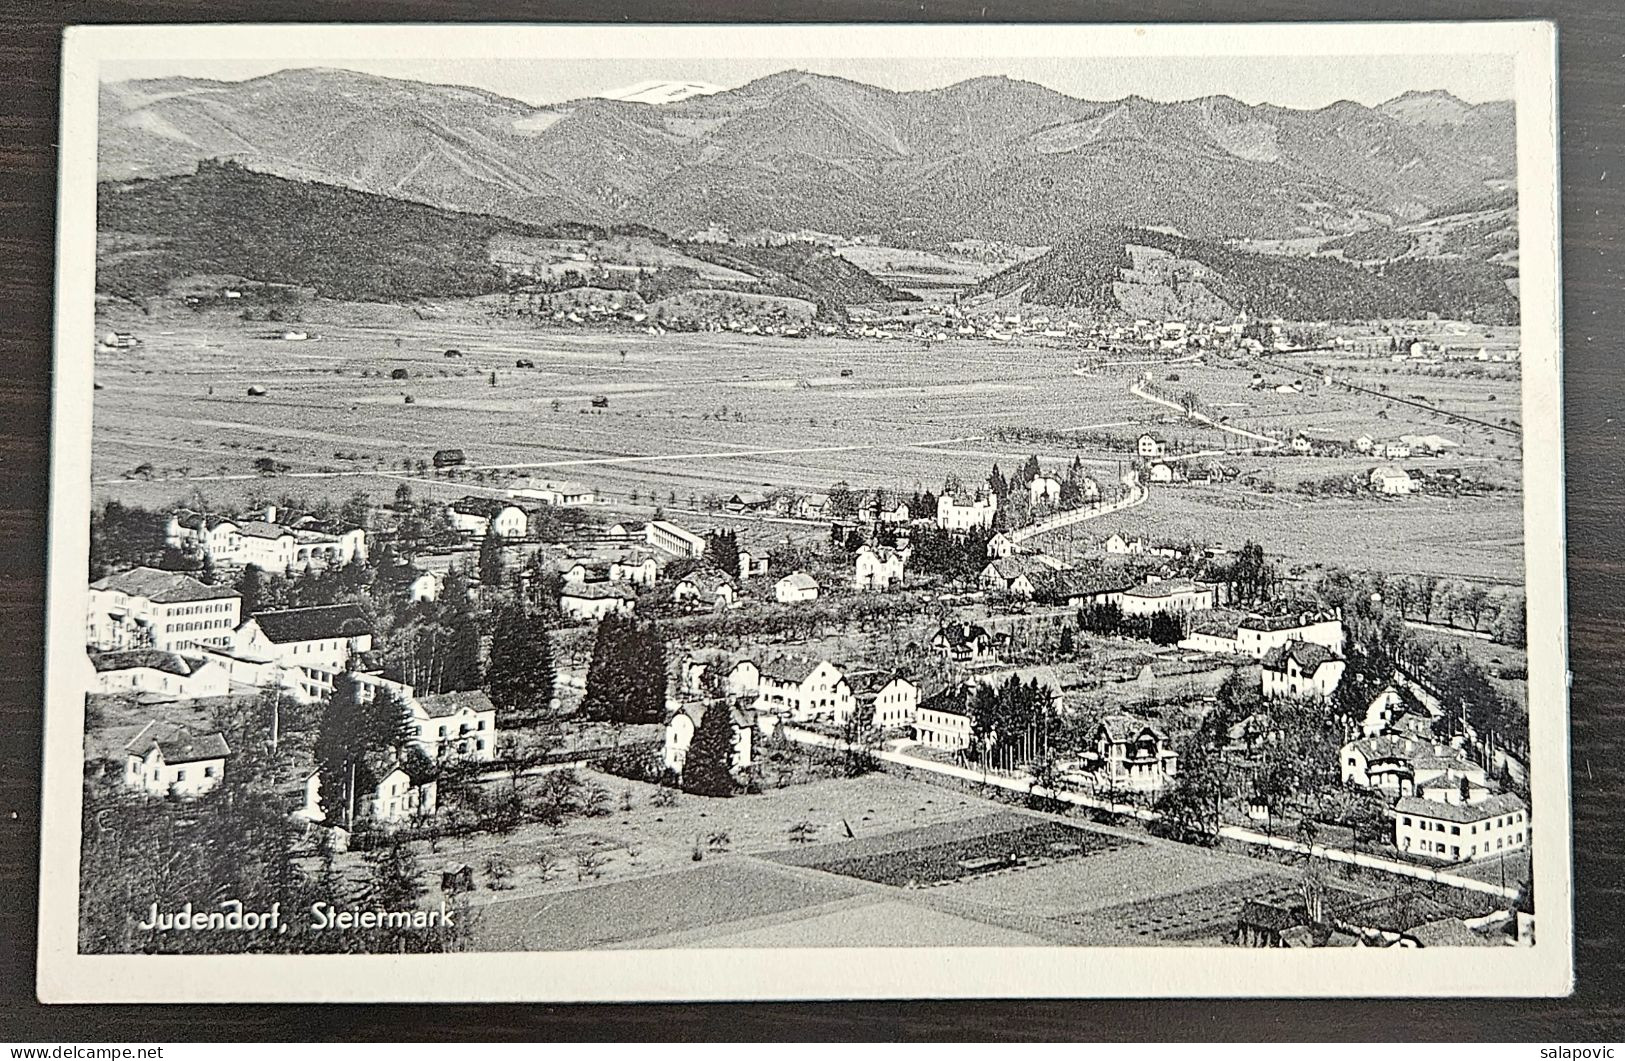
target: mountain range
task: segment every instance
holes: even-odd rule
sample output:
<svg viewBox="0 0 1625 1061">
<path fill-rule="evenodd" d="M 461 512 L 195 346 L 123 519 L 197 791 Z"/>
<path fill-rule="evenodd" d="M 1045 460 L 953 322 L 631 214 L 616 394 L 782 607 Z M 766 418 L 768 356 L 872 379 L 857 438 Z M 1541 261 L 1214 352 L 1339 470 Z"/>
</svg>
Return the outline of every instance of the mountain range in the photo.
<svg viewBox="0 0 1625 1061">
<path fill-rule="evenodd" d="M 1245 104 L 1224 96 L 1169 103 L 1132 97 L 1110 102 L 1083 101 L 1029 82 L 987 76 L 932 90 L 897 92 L 835 77 L 786 70 L 723 92 L 701 82 L 631 86 L 627 99 L 592 98 L 538 107 L 478 89 L 395 80 L 343 70 L 298 68 L 236 83 L 180 78 L 105 83 L 101 90 L 99 167 L 105 181 L 189 173 L 204 159 L 231 159 L 258 171 L 525 222 L 643 223 L 680 236 L 718 225 L 731 231 L 805 229 L 922 248 L 967 238 L 1049 246 L 1070 233 L 1104 225 L 1161 227 L 1199 238 L 1280 238 L 1354 231 L 1415 220 L 1511 186 L 1514 178 L 1513 108 L 1506 101 L 1470 105 L 1444 92 L 1409 92 L 1374 108 L 1347 101 L 1314 110 Z"/>
</svg>

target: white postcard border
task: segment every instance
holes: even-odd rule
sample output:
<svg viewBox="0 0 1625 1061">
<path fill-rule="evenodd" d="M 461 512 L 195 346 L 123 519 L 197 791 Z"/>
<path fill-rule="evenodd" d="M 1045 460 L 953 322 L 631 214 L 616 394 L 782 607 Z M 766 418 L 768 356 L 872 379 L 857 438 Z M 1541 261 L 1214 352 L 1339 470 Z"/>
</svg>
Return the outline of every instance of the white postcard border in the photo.
<svg viewBox="0 0 1625 1061">
<path fill-rule="evenodd" d="M 38 994 L 46 1002 L 447 1001 L 635 1001 L 975 997 L 1385 996 L 1527 996 L 1568 994 L 1573 984 L 1557 200 L 1555 27 L 1542 22 L 1109 26 L 78 26 L 65 34 L 61 117 L 56 337 L 49 535 L 45 736 Z M 641 56 L 1116 56 L 1425 55 L 1487 53 L 1515 57 L 1523 362 L 1524 483 L 1534 876 L 1540 902 L 1538 943 L 1528 948 L 1261 950 L 1238 948 L 849 948 L 536 952 L 403 956 L 102 956 L 77 953 L 77 922 L 84 693 L 90 682 L 82 646 L 89 536 L 98 63 L 134 55 L 297 58 L 310 64 L 372 57 L 477 58 L 609 58 Z"/>
</svg>

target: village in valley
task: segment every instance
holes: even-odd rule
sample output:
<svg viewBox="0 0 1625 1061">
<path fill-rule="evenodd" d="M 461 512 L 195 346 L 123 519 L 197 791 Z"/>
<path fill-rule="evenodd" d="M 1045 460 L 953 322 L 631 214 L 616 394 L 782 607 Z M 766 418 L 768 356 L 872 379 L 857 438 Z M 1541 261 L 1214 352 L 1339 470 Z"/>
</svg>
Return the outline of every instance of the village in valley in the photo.
<svg viewBox="0 0 1625 1061">
<path fill-rule="evenodd" d="M 1037 260 L 1044 247 L 964 246 L 930 252 L 792 230 L 744 238 L 715 223 L 674 246 L 642 233 L 493 237 L 491 260 L 524 276 L 508 291 L 412 300 L 347 298 L 241 272 L 192 275 L 146 296 L 99 295 L 87 632 L 81 946 L 83 952 L 564 950 L 603 947 L 1142 945 L 1321 947 L 1525 946 L 1533 941 L 1518 328 L 1502 312 L 1301 318 L 1192 296 L 1176 250 L 1120 244 L 1122 287 L 1114 306 L 1045 303 L 989 280 Z M 152 934 L 137 925 L 146 908 L 212 910 L 228 898 L 246 909 L 425 911 L 411 927 L 276 935 Z M 887 297 L 841 303 L 757 292 L 720 274 L 767 253 L 807 256 Z M 720 273 L 657 305 L 647 286 L 656 267 Z"/>
</svg>

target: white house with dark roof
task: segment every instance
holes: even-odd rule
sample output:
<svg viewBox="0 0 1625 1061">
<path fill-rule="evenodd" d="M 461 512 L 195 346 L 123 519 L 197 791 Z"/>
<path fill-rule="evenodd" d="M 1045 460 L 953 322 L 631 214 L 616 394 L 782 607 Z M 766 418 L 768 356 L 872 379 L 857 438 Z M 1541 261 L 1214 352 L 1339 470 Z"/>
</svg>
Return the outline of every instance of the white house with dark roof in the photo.
<svg viewBox="0 0 1625 1061">
<path fill-rule="evenodd" d="M 111 652 L 91 652 L 96 691 L 103 694 L 146 694 L 147 698 L 181 701 L 227 696 L 231 690 L 229 671 L 204 655 L 146 649 Z"/>
<path fill-rule="evenodd" d="M 1136 445 L 1137 455 L 1143 460 L 1154 460 L 1164 458 L 1167 454 L 1167 443 L 1146 432 L 1138 438 Z"/>
<path fill-rule="evenodd" d="M 560 611 L 565 618 L 576 621 L 601 619 L 608 614 L 631 615 L 635 609 L 636 594 L 629 584 L 614 582 L 588 582 L 566 581 L 560 590 Z"/>
<path fill-rule="evenodd" d="M 1265 697 L 1315 698 L 1331 698 L 1341 680 L 1347 662 L 1333 650 L 1312 642 L 1294 641 L 1270 650 L 1261 660 L 1261 689 Z"/>
<path fill-rule="evenodd" d="M 753 701 L 758 712 L 787 717 L 794 722 L 803 722 L 818 718 L 843 721 L 850 718 L 855 704 L 854 691 L 839 667 L 829 661 L 787 655 L 770 657 L 759 663 L 749 659 L 738 661 L 725 677 L 725 685 L 731 696 Z"/>
<path fill-rule="evenodd" d="M 867 707 L 872 708 L 872 725 L 878 728 L 912 727 L 918 709 L 920 693 L 919 687 L 905 676 L 886 671 L 866 671 L 848 675 L 848 680 L 854 691 L 854 711 Z M 837 716 L 835 721 L 844 724 L 850 718 Z"/>
<path fill-rule="evenodd" d="M 218 786 L 224 778 L 226 761 L 232 753 L 223 736 L 218 732 L 195 735 L 183 728 L 154 721 L 145 726 L 124 745 L 123 781 L 127 786 L 157 796 L 198 797 Z"/>
<path fill-rule="evenodd" d="M 334 673 L 342 672 L 356 655 L 373 650 L 373 634 L 370 624 L 357 604 L 339 604 L 317 607 L 261 611 L 244 621 L 234 633 L 232 648 L 234 652 L 270 658 L 287 666 Z"/>
<path fill-rule="evenodd" d="M 581 507 L 595 504 L 598 499 L 594 487 L 572 481 L 530 477 L 516 483 L 508 489 L 507 493 L 510 498 L 533 500 L 557 507 Z"/>
<path fill-rule="evenodd" d="M 1443 862 L 1474 861 L 1527 850 L 1530 830 L 1528 808 L 1520 798 L 1510 793 L 1490 794 L 1486 789 L 1470 786 L 1472 794 L 1449 801 L 1403 795 L 1387 813 L 1394 826 L 1395 845 L 1400 851 Z"/>
<path fill-rule="evenodd" d="M 830 497 L 824 493 L 810 493 L 797 498 L 792 508 L 792 514 L 799 519 L 813 521 L 823 521 L 829 516 Z"/>
<path fill-rule="evenodd" d="M 1487 781 L 1486 772 L 1460 749 L 1448 744 L 1403 734 L 1384 734 L 1373 737 L 1363 737 L 1345 744 L 1339 751 L 1340 778 L 1344 785 L 1379 791 L 1391 797 L 1416 794 L 1425 786 L 1441 777 L 1468 778 L 1469 782 L 1484 785 Z"/>
<path fill-rule="evenodd" d="M 1344 644 L 1344 626 L 1336 609 L 1325 609 L 1312 606 L 1298 607 L 1287 606 L 1266 614 L 1250 614 L 1237 623 L 1236 631 L 1237 651 L 1260 659 L 1270 651 L 1295 641 L 1318 644 L 1334 652 L 1340 652 Z"/>
<path fill-rule="evenodd" d="M 489 762 L 495 757 L 497 731 L 495 706 L 484 691 L 477 690 L 410 696 L 407 700 L 416 734 L 414 741 L 431 759 L 448 758 Z"/>
<path fill-rule="evenodd" d="M 729 710 L 733 725 L 733 744 L 732 767 L 737 770 L 747 768 L 753 764 L 753 739 L 756 720 L 750 710 L 731 703 L 718 703 L 699 700 L 684 703 L 675 710 L 666 724 L 662 752 L 662 760 L 667 769 L 681 776 L 696 729 L 709 710 Z"/>
<path fill-rule="evenodd" d="M 1166 613 L 1184 614 L 1213 608 L 1216 602 L 1216 590 L 1214 586 L 1185 579 L 1165 579 L 1147 582 L 1122 591 L 1116 599 L 1125 616 L 1149 616 Z"/>
<path fill-rule="evenodd" d="M 794 603 L 809 602 L 817 599 L 820 587 L 812 575 L 804 571 L 797 571 L 783 577 L 775 583 L 775 599 L 781 603 Z"/>
<path fill-rule="evenodd" d="M 913 726 L 913 737 L 919 743 L 931 749 L 957 751 L 969 747 L 973 733 L 972 719 L 964 698 L 956 689 L 924 700 L 918 705 Z"/>
<path fill-rule="evenodd" d="M 524 509 L 514 504 L 493 498 L 469 495 L 447 505 L 447 515 L 453 527 L 463 534 L 476 538 L 482 538 L 492 534 L 502 538 L 524 538 L 528 530 L 528 516 Z"/>
<path fill-rule="evenodd" d="M 209 585 L 182 573 L 143 567 L 97 580 L 89 585 L 86 644 L 108 650 L 151 648 L 169 652 L 191 645 L 229 645 L 240 622 L 241 596 L 227 586 Z"/>
</svg>

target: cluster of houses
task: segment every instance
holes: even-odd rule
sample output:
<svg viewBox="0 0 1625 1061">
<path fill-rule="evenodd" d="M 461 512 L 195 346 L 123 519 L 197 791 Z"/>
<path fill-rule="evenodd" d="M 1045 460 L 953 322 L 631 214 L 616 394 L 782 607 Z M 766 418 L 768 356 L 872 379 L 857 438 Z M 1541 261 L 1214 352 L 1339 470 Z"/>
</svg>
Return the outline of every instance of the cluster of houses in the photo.
<svg viewBox="0 0 1625 1061">
<path fill-rule="evenodd" d="M 268 505 L 263 511 L 247 518 L 211 517 L 206 513 L 183 511 L 172 515 L 166 528 L 166 544 L 188 556 L 205 559 L 220 570 L 254 566 L 269 572 L 286 573 L 343 565 L 355 560 L 366 560 L 367 550 L 365 530 L 304 514 L 280 522 L 277 507 Z"/>
<path fill-rule="evenodd" d="M 87 686 L 96 693 L 125 695 L 147 706 L 275 690 L 292 703 L 313 703 L 331 695 L 340 674 L 352 675 L 362 699 L 381 694 L 397 696 L 412 714 L 415 744 L 431 762 L 455 757 L 489 761 L 495 754 L 495 709 L 483 692 L 419 696 L 411 687 L 382 677 L 373 654 L 373 630 L 356 604 L 265 610 L 244 616 L 241 595 L 228 587 L 206 584 L 184 573 L 137 567 L 90 584 L 86 621 L 87 654 L 92 674 Z M 132 787 L 156 795 L 199 796 L 221 783 L 231 752 L 220 733 L 194 734 L 153 720 L 122 745 L 121 777 Z M 416 786 L 433 785 L 432 778 L 419 778 Z M 413 800 L 432 799 L 432 793 L 419 792 Z M 397 812 L 407 804 L 396 798 Z"/>
</svg>

